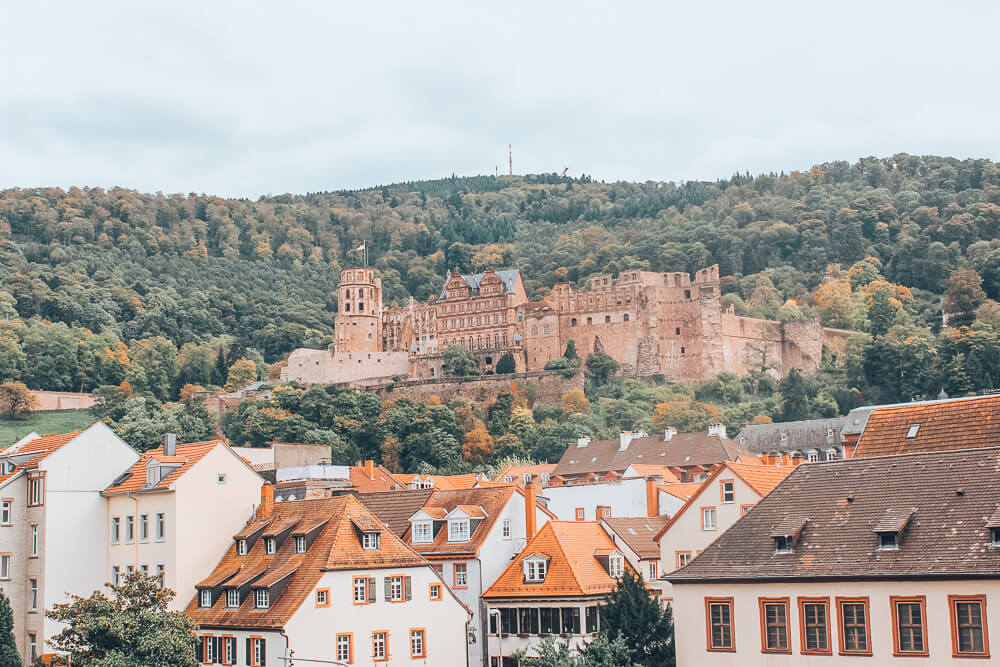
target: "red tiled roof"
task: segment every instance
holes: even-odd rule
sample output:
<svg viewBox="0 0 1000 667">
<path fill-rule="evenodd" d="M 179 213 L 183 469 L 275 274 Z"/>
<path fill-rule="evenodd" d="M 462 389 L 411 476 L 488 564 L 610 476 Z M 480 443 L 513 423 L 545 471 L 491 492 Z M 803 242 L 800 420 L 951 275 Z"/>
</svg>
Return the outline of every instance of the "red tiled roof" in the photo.
<svg viewBox="0 0 1000 667">
<path fill-rule="evenodd" d="M 534 465 L 524 465 L 520 466 L 510 465 L 507 466 L 491 481 L 496 482 L 504 482 L 504 477 L 510 475 L 513 479 L 511 483 L 516 483 L 523 484 L 523 478 L 524 474 L 531 474 L 534 478 L 538 478 L 544 473 L 553 474 L 557 464 L 536 464 Z"/>
<path fill-rule="evenodd" d="M 103 495 L 142 491 L 167 488 L 182 476 L 207 454 L 217 447 L 228 447 L 223 439 L 201 442 L 176 445 L 176 456 L 168 457 L 164 455 L 162 447 L 147 451 L 141 457 L 123 476 L 104 491 Z M 182 464 L 167 476 L 156 484 L 151 486 L 146 486 L 146 464 L 151 459 Z"/>
<path fill-rule="evenodd" d="M 738 457 L 751 453 L 735 441 L 717 436 L 709 436 L 706 432 L 674 434 L 668 442 L 661 436 L 646 436 L 632 439 L 625 450 L 620 450 L 620 439 L 591 441 L 583 448 L 571 443 L 558 463 L 555 473 L 561 476 L 582 475 L 590 473 L 602 474 L 610 470 L 620 472 L 637 463 L 669 466 L 681 468 L 712 465 L 726 461 L 735 461 Z"/>
<path fill-rule="evenodd" d="M 406 484 L 397 479 L 392 473 L 381 465 L 374 468 L 374 480 L 368 475 L 365 468 L 361 466 L 350 466 L 350 482 L 355 491 L 362 493 L 369 493 L 394 490 L 406 488 Z"/>
<path fill-rule="evenodd" d="M 600 553 L 606 554 L 617 549 L 599 522 L 550 521 L 531 539 L 523 550 L 499 577 L 481 596 L 486 599 L 509 598 L 579 596 L 605 594 L 613 590 L 616 583 L 598 559 Z M 539 583 L 526 583 L 524 579 L 523 560 L 534 554 L 546 554 L 549 558 L 545 579 Z"/>
<path fill-rule="evenodd" d="M 24 460 L 12 471 L 0 476 L 0 484 L 18 474 L 21 470 L 37 468 L 39 462 L 78 436 L 82 431 L 78 430 L 70 433 L 39 437 L 29 441 L 18 447 L 12 446 L 0 451 L 0 455 L 13 455 L 22 456 L 26 454 L 36 454 L 30 458 Z"/>
<path fill-rule="evenodd" d="M 1000 442 L 1000 395 L 988 396 L 932 401 L 896 406 L 876 407 L 870 415 L 856 447 L 853 458 L 992 446 Z M 907 438 L 912 425 L 919 425 L 913 438 Z"/>
<path fill-rule="evenodd" d="M 724 465 L 762 497 L 766 495 L 790 474 L 792 467 L 783 467 L 755 464 L 729 462 Z"/>
<path fill-rule="evenodd" d="M 702 482 L 694 482 L 690 483 L 679 483 L 658 485 L 658 489 L 685 501 L 695 494 L 702 485 Z"/>
<path fill-rule="evenodd" d="M 603 520 L 611 530 L 642 559 L 660 559 L 659 543 L 654 539 L 669 519 L 665 515 L 656 517 L 622 518 L 609 517 Z"/>
<path fill-rule="evenodd" d="M 631 467 L 638 475 L 644 477 L 652 475 L 663 475 L 665 484 L 681 482 L 670 469 L 668 466 L 655 464 L 638 464 L 632 463 Z"/>
<path fill-rule="evenodd" d="M 321 520 L 326 522 L 305 554 L 295 554 L 294 539 L 286 539 L 274 555 L 264 555 L 264 540 L 257 540 L 246 556 L 237 556 L 235 544 L 230 546 L 213 572 L 201 584 L 227 586 L 237 581 L 250 580 L 259 575 L 254 585 L 273 583 L 288 577 L 288 583 L 267 611 L 255 611 L 253 596 L 248 596 L 237 609 L 225 609 L 225 596 L 220 594 L 212 608 L 199 608 L 197 594 L 185 611 L 197 624 L 216 627 L 281 628 L 305 601 L 326 570 L 366 569 L 428 565 L 427 561 L 408 547 L 388 529 L 380 530 L 380 550 L 363 550 L 357 524 L 384 527 L 353 495 L 342 495 L 337 497 L 275 503 L 272 518 L 276 524 L 313 525 Z M 221 581 L 237 567 L 240 572 L 227 581 Z"/>
</svg>

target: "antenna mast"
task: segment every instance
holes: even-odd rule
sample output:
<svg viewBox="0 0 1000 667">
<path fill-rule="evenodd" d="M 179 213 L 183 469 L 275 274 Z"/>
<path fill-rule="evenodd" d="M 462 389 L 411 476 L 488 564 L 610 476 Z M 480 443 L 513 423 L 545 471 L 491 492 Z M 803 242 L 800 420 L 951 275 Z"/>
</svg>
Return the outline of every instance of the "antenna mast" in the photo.
<svg viewBox="0 0 1000 667">
<path fill-rule="evenodd" d="M 511 176 L 513 175 L 512 164 L 512 145 L 510 144 L 508 145 L 509 155 L 509 175 Z"/>
</svg>

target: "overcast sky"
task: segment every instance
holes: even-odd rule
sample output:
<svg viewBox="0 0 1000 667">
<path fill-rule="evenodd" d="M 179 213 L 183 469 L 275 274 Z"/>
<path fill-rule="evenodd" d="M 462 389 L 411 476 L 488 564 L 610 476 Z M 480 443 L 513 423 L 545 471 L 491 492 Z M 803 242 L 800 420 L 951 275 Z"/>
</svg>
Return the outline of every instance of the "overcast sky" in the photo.
<svg viewBox="0 0 1000 667">
<path fill-rule="evenodd" d="M 832 160 L 905 153 L 1000 158 L 1000 90 L 995 46 L 1000 2 L 621 2 L 302 2 L 5 2 L 0 42 L 0 186 L 126 186 L 144 191 L 199 192 L 255 198 L 261 194 L 341 189 L 506 169 L 507 143 L 513 143 L 515 174 L 562 170 L 606 180 L 687 180 L 724 178 L 736 171 L 790 171 Z"/>
</svg>

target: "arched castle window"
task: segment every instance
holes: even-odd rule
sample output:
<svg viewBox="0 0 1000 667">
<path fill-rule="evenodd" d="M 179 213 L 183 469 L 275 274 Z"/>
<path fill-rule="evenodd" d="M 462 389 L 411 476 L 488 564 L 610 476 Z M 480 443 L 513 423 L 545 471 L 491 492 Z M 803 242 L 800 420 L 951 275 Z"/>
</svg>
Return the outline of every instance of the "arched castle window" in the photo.
<svg viewBox="0 0 1000 667">
<path fill-rule="evenodd" d="M 592 325 L 592 317 L 588 317 L 586 323 L 588 325 Z"/>
<path fill-rule="evenodd" d="M 686 289 L 685 291 L 684 289 L 684 298 L 686 299 L 690 299 L 691 297 L 691 291 Z"/>
<path fill-rule="evenodd" d="M 350 303 L 346 303 L 345 302 L 344 307 L 345 312 L 350 312 L 351 307 L 350 309 L 351 304 Z"/>
<path fill-rule="evenodd" d="M 605 323 L 610 323 L 611 321 L 611 316 L 609 315 L 607 316 L 605 316 Z"/>
<path fill-rule="evenodd" d="M 572 327 L 576 327 L 577 325 L 577 319 L 575 318 L 571 318 L 571 325 Z"/>
</svg>

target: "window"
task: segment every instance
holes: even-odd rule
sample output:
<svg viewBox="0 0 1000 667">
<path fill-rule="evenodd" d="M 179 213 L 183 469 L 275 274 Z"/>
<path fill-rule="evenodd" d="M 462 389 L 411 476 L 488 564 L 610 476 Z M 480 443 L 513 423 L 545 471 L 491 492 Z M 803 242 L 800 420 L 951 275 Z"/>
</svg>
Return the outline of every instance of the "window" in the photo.
<svg viewBox="0 0 1000 667">
<path fill-rule="evenodd" d="M 321 588 L 316 590 L 315 595 L 315 606 L 320 608 L 329 607 L 329 588 Z"/>
<path fill-rule="evenodd" d="M 750 511 L 751 508 L 752 510 L 753 504 L 744 504 L 740 506 L 740 514 L 741 516 L 745 514 Z"/>
<path fill-rule="evenodd" d="M 201 589 L 199 592 L 199 606 L 202 608 L 210 608 L 212 605 L 212 593 L 211 589 Z"/>
<path fill-rule="evenodd" d="M 675 328 L 675 335 L 680 335 L 681 331 L 679 327 Z"/>
<path fill-rule="evenodd" d="M 580 634 L 581 630 L 580 615 L 580 611 L 579 607 L 570 607 L 568 608 L 561 608 L 562 625 L 563 627 L 562 632 L 566 634 Z"/>
<path fill-rule="evenodd" d="M 165 513 L 157 513 L 156 518 L 156 539 L 161 540 L 165 539 Z"/>
<path fill-rule="evenodd" d="M 583 507 L 579 507 L 575 509 L 575 517 L 577 521 L 585 521 L 585 512 Z"/>
<path fill-rule="evenodd" d="M 649 579 L 652 580 L 656 579 L 658 576 L 658 565 L 657 561 L 650 561 L 648 564 Z"/>
<path fill-rule="evenodd" d="M 577 325 L 577 319 L 575 318 L 571 318 L 571 327 L 576 327 Z"/>
<path fill-rule="evenodd" d="M 692 557 L 692 553 L 689 551 L 677 551 L 675 555 L 676 557 L 676 567 L 680 568 L 687 565 L 690 561 Z"/>
<path fill-rule="evenodd" d="M 985 605 L 986 600 L 984 595 L 962 596 L 949 595 L 949 603 L 952 633 L 952 639 L 953 657 L 989 657 L 989 650 L 986 630 Z"/>
<path fill-rule="evenodd" d="M 135 538 L 135 529 L 134 525 L 135 521 L 135 517 L 131 515 L 126 517 L 126 529 L 125 533 L 126 542 L 130 543 L 134 542 Z"/>
<path fill-rule="evenodd" d="M 380 533 L 373 531 L 368 532 L 363 532 L 362 546 L 364 550 L 379 550 L 380 546 Z"/>
<path fill-rule="evenodd" d="M 716 530 L 716 512 L 715 508 L 702 508 L 702 530 Z"/>
<path fill-rule="evenodd" d="M 816 654 L 827 655 L 831 654 L 829 615 L 829 598 L 798 598 L 801 640 L 800 652 L 804 654 Z"/>
<path fill-rule="evenodd" d="M 623 315 L 623 321 L 628 322 L 630 319 L 630 317 L 628 313 L 627 313 Z"/>
<path fill-rule="evenodd" d="M 12 501 L 8 499 L 0 501 L 0 525 L 7 526 L 12 525 Z"/>
<path fill-rule="evenodd" d="M 898 656 L 907 655 L 915 655 L 924 656 L 928 654 L 925 638 L 926 634 L 925 597 L 921 596 L 906 597 L 890 596 L 893 629 L 894 655 Z"/>
<path fill-rule="evenodd" d="M 611 317 L 606 315 L 604 319 L 605 323 L 610 323 L 611 321 Z"/>
<path fill-rule="evenodd" d="M 774 536 L 775 548 L 775 554 L 788 554 L 793 552 L 793 538 L 790 536 Z"/>
<path fill-rule="evenodd" d="M 612 554 L 609 558 L 609 575 L 613 578 L 620 578 L 624 572 L 624 557 L 619 554 Z"/>
<path fill-rule="evenodd" d="M 598 632 L 598 620 L 599 614 L 597 606 L 587 606 L 585 609 L 585 625 L 586 633 L 593 634 Z"/>
<path fill-rule="evenodd" d="M 879 533 L 879 541 L 878 550 L 898 550 L 897 533 Z"/>
<path fill-rule="evenodd" d="M 431 565 L 431 566 L 434 571 L 437 575 L 437 576 L 443 580 L 444 576 L 443 574 L 444 570 L 444 565 L 439 563 L 435 563 Z"/>
<path fill-rule="evenodd" d="M 707 651 L 735 651 L 733 612 L 733 598 L 706 598 L 706 620 L 708 628 Z"/>
<path fill-rule="evenodd" d="M 264 541 L 266 555 L 273 555 L 276 550 L 276 541 L 274 537 L 266 537 Z"/>
<path fill-rule="evenodd" d="M 421 521 L 413 523 L 413 542 L 419 544 L 431 543 L 433 540 L 432 522 L 426 521 Z"/>
<path fill-rule="evenodd" d="M 349 664 L 353 662 L 353 638 L 352 634 L 338 634 L 336 637 L 336 659 L 341 662 L 344 662 Z"/>
<path fill-rule="evenodd" d="M 43 504 L 44 496 L 44 473 L 33 473 L 28 479 L 28 490 L 27 507 L 39 506 Z"/>
<path fill-rule="evenodd" d="M 450 520 L 448 523 L 448 542 L 457 542 L 468 541 L 470 538 L 470 522 L 466 519 L 460 520 Z"/>
<path fill-rule="evenodd" d="M 144 564 L 141 567 L 142 572 L 144 576 L 148 576 L 148 565 Z"/>
<path fill-rule="evenodd" d="M 112 543 L 120 543 L 120 517 L 113 517 L 111 527 L 111 539 Z"/>
<path fill-rule="evenodd" d="M 269 605 L 269 600 L 268 589 L 255 589 L 255 608 L 260 609 L 267 609 Z"/>
<path fill-rule="evenodd" d="M 247 539 L 238 539 L 237 542 L 237 553 L 239 556 L 243 556 L 247 555 Z"/>
<path fill-rule="evenodd" d="M 157 564 L 156 576 L 158 580 L 158 585 L 163 588 L 165 579 L 165 565 L 161 564 Z"/>
<path fill-rule="evenodd" d="M 30 549 L 31 557 L 39 557 L 39 528 L 38 524 L 31 524 L 30 529 Z"/>
<path fill-rule="evenodd" d="M 808 454 L 808 462 L 813 463 L 818 462 L 819 458 L 818 452 L 814 451 L 810 451 Z"/>
<path fill-rule="evenodd" d="M 29 655 L 29 662 L 33 663 L 37 660 L 38 656 L 37 651 L 37 638 L 35 633 L 28 633 Z"/>
<path fill-rule="evenodd" d="M 382 631 L 372 633 L 372 656 L 375 661 L 383 661 L 387 660 L 387 632 Z"/>
<path fill-rule="evenodd" d="M 148 515 L 143 513 L 140 517 L 139 525 L 139 529 L 140 539 L 143 541 L 148 541 L 149 536 L 148 527 Z"/>
<path fill-rule="evenodd" d="M 120 583 L 120 566 L 113 566 L 112 571 L 112 584 L 117 587 Z"/>
<path fill-rule="evenodd" d="M 353 582 L 353 600 L 354 604 L 367 604 L 368 600 L 369 578 L 365 577 L 354 577 Z"/>
<path fill-rule="evenodd" d="M 236 638 L 231 636 L 222 636 L 222 663 L 225 665 L 235 665 L 236 659 Z"/>
<path fill-rule="evenodd" d="M 531 559 L 525 559 L 524 564 L 525 580 L 529 582 L 539 582 L 544 581 L 547 563 L 544 559 L 536 558 Z"/>
<path fill-rule="evenodd" d="M 205 664 L 211 664 L 216 662 L 217 657 L 215 653 L 215 637 L 209 635 L 201 636 L 202 646 L 202 662 Z"/>
<path fill-rule="evenodd" d="M 425 650 L 425 629 L 410 629 L 410 644 L 411 658 L 421 658 L 426 657 Z"/>
<path fill-rule="evenodd" d="M 225 484 L 226 482 L 226 474 L 224 473 L 217 473 L 217 484 Z"/>
<path fill-rule="evenodd" d="M 31 578 L 29 581 L 29 610 L 34 611 L 38 609 L 38 584 L 37 579 Z"/>
<path fill-rule="evenodd" d="M 725 480 L 721 482 L 721 498 L 723 503 L 733 503 L 735 500 L 735 485 L 733 480 Z"/>
<path fill-rule="evenodd" d="M 788 612 L 789 602 L 787 598 L 759 598 L 759 602 L 762 630 L 762 652 L 790 653 L 788 630 Z"/>
<path fill-rule="evenodd" d="M 911 424 L 907 432 L 906 438 L 911 439 L 916 437 L 918 433 L 920 425 L 919 422 L 915 424 Z"/>
<path fill-rule="evenodd" d="M 682 354 L 682 355 L 686 353 L 686 349 L 683 345 L 681 348 L 680 346 L 680 354 Z"/>
<path fill-rule="evenodd" d="M 1000 546 L 1000 527 L 994 527 L 990 529 L 991 533 L 991 546 Z"/>
<path fill-rule="evenodd" d="M 236 588 L 230 588 L 226 590 L 226 608 L 239 608 L 239 590 Z"/>
<path fill-rule="evenodd" d="M 442 592 L 440 584 L 430 584 L 429 589 L 429 599 L 432 601 L 438 601 L 442 599 Z"/>
<path fill-rule="evenodd" d="M 468 585 L 468 580 L 467 563 L 455 563 L 453 567 L 454 588 L 466 588 Z"/>
<path fill-rule="evenodd" d="M 11 554 L 2 554 L 0 557 L 0 580 L 9 580 L 11 577 Z"/>
<path fill-rule="evenodd" d="M 399 602 L 403 601 L 403 576 L 394 576 L 387 578 L 388 584 L 387 599 L 392 602 Z"/>
<path fill-rule="evenodd" d="M 502 525 L 502 536 L 504 540 L 508 540 L 512 539 L 511 524 L 511 519 L 504 519 Z"/>
<path fill-rule="evenodd" d="M 295 536 L 295 554 L 302 554 L 306 553 L 306 538 L 304 535 Z"/>
<path fill-rule="evenodd" d="M 253 667 L 264 665 L 265 653 L 265 641 L 263 638 L 255 637 L 247 638 L 248 657 Z"/>
</svg>

